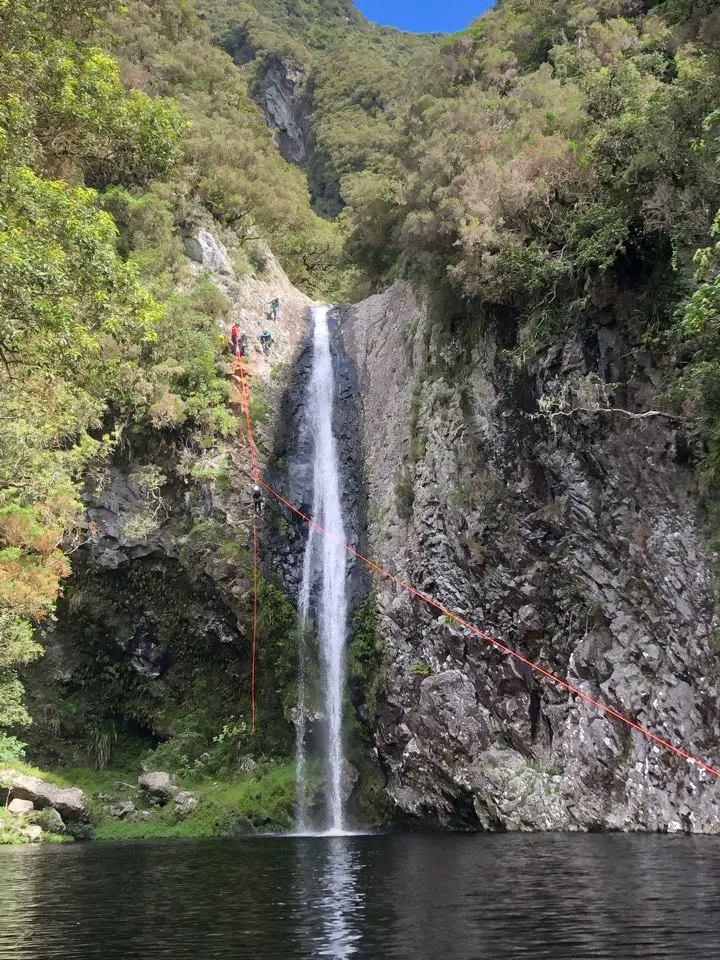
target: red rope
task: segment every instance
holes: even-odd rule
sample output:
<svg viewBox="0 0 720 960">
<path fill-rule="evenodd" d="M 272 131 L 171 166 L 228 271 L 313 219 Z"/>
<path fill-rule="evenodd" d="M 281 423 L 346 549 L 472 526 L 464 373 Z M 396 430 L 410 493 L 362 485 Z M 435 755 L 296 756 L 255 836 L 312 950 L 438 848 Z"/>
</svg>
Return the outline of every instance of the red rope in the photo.
<svg viewBox="0 0 720 960">
<path fill-rule="evenodd" d="M 606 714 L 634 729 L 669 751 L 704 769 L 720 779 L 720 771 L 708 763 L 666 740 L 611 707 L 599 701 L 540 665 L 530 660 L 459 616 L 450 609 L 383 568 L 348 545 L 298 509 L 264 481 L 260 480 L 265 489 L 290 510 L 341 546 L 345 551 L 362 561 L 381 575 L 417 597 L 466 629 L 489 642 L 502 652 L 516 659 L 561 687 L 584 700 Z"/>
<path fill-rule="evenodd" d="M 257 632 L 258 588 L 258 575 L 257 556 L 258 552 L 257 529 L 257 524 L 255 516 L 253 519 L 253 629 L 252 652 L 251 679 L 251 701 L 252 723 L 251 731 L 254 735 L 256 727 L 256 666 Z"/>
<path fill-rule="evenodd" d="M 610 706 L 603 703 L 524 656 L 461 617 L 444 605 L 391 573 L 344 542 L 301 511 L 260 478 L 249 409 L 249 401 L 242 359 L 239 363 L 244 406 L 255 482 L 259 483 L 277 500 L 324 535 L 332 539 L 348 553 L 357 558 L 384 577 L 439 611 L 465 629 L 490 643 L 503 653 L 512 657 L 548 679 L 558 686 L 577 696 L 607 715 L 637 731 L 668 751 L 720 778 L 720 771 L 708 763 L 649 730 Z"/>
<path fill-rule="evenodd" d="M 249 403 L 249 392 L 247 384 L 247 380 L 242 357 L 238 355 L 238 367 L 240 379 L 243 408 L 246 421 L 251 457 L 253 480 L 257 483 L 260 479 L 254 436 L 250 414 Z"/>
<path fill-rule="evenodd" d="M 256 728 L 256 672 L 257 638 L 258 596 L 258 551 L 257 518 L 254 514 L 253 519 L 253 628 L 251 674 L 251 711 L 252 721 L 251 730 L 254 735 Z M 256 483 L 261 482 L 259 471 L 249 406 L 249 395 L 245 371 L 242 357 L 238 356 L 238 366 L 240 378 L 242 401 L 246 420 L 251 457 L 253 478 Z"/>
</svg>

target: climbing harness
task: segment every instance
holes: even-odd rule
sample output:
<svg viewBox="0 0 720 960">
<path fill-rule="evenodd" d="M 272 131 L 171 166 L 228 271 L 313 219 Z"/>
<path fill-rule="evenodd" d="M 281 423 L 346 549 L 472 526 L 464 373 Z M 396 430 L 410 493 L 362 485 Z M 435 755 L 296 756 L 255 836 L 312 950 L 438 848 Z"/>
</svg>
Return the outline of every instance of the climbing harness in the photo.
<svg viewBox="0 0 720 960">
<path fill-rule="evenodd" d="M 280 503 L 321 533 L 334 541 L 349 554 L 357 558 L 379 574 L 440 612 L 444 616 L 466 630 L 492 644 L 496 649 L 522 663 L 558 686 L 580 698 L 608 716 L 628 726 L 648 738 L 661 747 L 720 779 L 720 771 L 707 762 L 654 733 L 612 707 L 598 700 L 567 681 L 557 676 L 539 664 L 529 659 L 458 615 L 452 610 L 388 571 L 341 540 L 291 503 L 259 476 L 253 431 L 249 410 L 248 395 L 240 360 L 243 396 L 254 477 L 257 482 Z"/>
</svg>

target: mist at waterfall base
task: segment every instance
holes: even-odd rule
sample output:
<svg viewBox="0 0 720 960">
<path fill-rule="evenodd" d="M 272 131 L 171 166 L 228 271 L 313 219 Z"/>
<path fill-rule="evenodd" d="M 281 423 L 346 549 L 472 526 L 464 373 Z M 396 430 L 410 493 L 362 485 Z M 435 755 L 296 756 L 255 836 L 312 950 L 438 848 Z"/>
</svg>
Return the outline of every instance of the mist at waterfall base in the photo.
<svg viewBox="0 0 720 960">
<path fill-rule="evenodd" d="M 342 512 L 337 442 L 333 432 L 333 408 L 335 388 L 327 307 L 314 307 L 312 311 L 312 365 L 306 400 L 303 429 L 312 439 L 312 516 L 330 535 L 320 535 L 315 527 L 310 527 L 303 563 L 303 572 L 298 604 L 299 617 L 298 640 L 298 701 L 295 715 L 296 735 L 297 825 L 300 834 L 318 828 L 326 832 L 343 833 L 344 821 L 341 785 L 343 761 L 342 738 L 342 708 L 345 684 L 345 652 L 348 610 L 346 582 L 346 553 L 341 544 L 346 541 Z M 316 620 L 320 652 L 322 708 L 326 728 L 323 766 L 327 778 L 325 823 L 311 823 L 307 747 L 308 642 L 306 625 L 312 614 Z"/>
<path fill-rule="evenodd" d="M 578 960 L 582 958 L 704 960 L 716 957 L 720 926 L 720 846 L 716 838 L 645 835 L 512 834 L 500 835 L 407 834 L 363 837 L 279 838 L 19 846 L 0 848 L 3 895 L 0 899 L 0 959 L 7 960 L 123 960 L 151 958 L 179 960 L 491 960 Z"/>
</svg>

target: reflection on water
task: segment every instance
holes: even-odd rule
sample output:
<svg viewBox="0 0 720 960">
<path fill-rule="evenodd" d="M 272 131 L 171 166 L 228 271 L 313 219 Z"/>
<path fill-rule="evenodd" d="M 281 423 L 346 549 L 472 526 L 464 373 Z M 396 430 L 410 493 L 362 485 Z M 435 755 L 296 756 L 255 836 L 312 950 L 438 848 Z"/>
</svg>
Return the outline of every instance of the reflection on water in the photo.
<svg viewBox="0 0 720 960">
<path fill-rule="evenodd" d="M 720 841 L 714 838 L 554 835 L 460 836 L 400 835 L 264 838 L 241 841 L 187 841 L 0 848 L 0 960 L 140 960 L 162 958 L 177 960 L 464 960 L 557 960 L 646 958 L 652 960 L 717 958 L 720 929 Z"/>
<path fill-rule="evenodd" d="M 337 960 L 348 960 L 357 954 L 362 935 L 364 897 L 358 883 L 360 864 L 357 852 L 353 849 L 354 839 L 348 835 L 322 838 L 303 838 L 298 842 L 296 857 L 296 888 L 302 891 L 302 903 L 315 905 L 314 915 L 305 915 L 301 924 L 300 955 Z M 323 842 L 322 853 L 318 857 L 316 845 L 319 839 Z"/>
</svg>

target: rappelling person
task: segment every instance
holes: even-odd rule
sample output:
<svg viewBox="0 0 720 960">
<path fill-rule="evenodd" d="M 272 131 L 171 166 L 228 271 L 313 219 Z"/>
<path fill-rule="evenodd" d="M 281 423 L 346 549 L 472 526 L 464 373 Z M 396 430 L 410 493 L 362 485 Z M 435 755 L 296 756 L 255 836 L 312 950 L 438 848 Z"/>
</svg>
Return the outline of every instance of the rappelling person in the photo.
<svg viewBox="0 0 720 960">
<path fill-rule="evenodd" d="M 231 351 L 233 355 L 237 355 L 239 350 L 239 340 L 240 336 L 238 324 L 234 323 L 231 329 L 230 336 L 231 347 Z"/>
<path fill-rule="evenodd" d="M 254 506 L 255 515 L 259 517 L 262 513 L 263 502 L 262 491 L 259 485 L 255 483 L 252 489 L 252 495 Z"/>
<path fill-rule="evenodd" d="M 276 322 L 278 314 L 280 307 L 280 300 L 277 298 L 275 298 L 269 302 L 270 311 L 270 315 L 273 322 Z"/>
<path fill-rule="evenodd" d="M 273 341 L 273 337 L 269 330 L 264 329 L 259 338 L 263 352 L 267 356 L 269 353 L 271 345 Z"/>
</svg>

